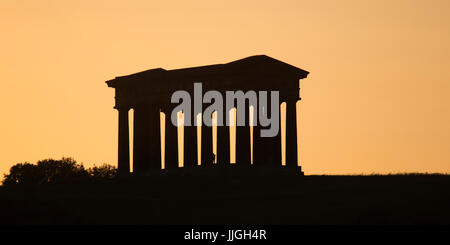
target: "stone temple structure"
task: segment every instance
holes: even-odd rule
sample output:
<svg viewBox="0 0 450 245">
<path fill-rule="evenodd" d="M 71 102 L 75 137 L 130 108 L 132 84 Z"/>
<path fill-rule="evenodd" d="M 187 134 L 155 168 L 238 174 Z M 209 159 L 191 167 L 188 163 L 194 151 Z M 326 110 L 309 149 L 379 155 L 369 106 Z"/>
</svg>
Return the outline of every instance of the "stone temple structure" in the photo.
<svg viewBox="0 0 450 245">
<path fill-rule="evenodd" d="M 115 107 L 118 111 L 119 116 L 118 141 L 118 169 L 120 174 L 130 174 L 130 162 L 129 129 L 133 126 L 133 173 L 139 175 L 145 175 L 157 173 L 182 172 L 194 173 L 203 171 L 202 169 L 220 169 L 224 171 L 228 169 L 245 169 L 249 174 L 253 171 L 264 174 L 283 172 L 302 175 L 301 167 L 298 162 L 299 156 L 297 149 L 296 104 L 300 99 L 300 80 L 307 77 L 309 72 L 264 55 L 256 55 L 228 63 L 170 70 L 160 68 L 152 69 L 130 75 L 120 76 L 106 82 L 109 87 L 115 88 Z M 282 165 L 281 129 L 276 137 L 260 137 L 260 125 L 253 126 L 252 145 L 250 138 L 250 126 L 236 126 L 235 163 L 230 165 L 230 126 L 217 126 L 217 161 L 214 163 L 212 138 L 213 132 L 212 127 L 202 125 L 199 131 L 196 126 L 184 126 L 184 166 L 179 168 L 177 127 L 171 123 L 170 116 L 173 109 L 177 104 L 171 104 L 171 94 L 178 90 L 184 90 L 193 95 L 193 83 L 202 82 L 203 91 L 216 90 L 223 94 L 227 91 L 279 91 L 279 103 L 286 103 L 285 138 L 285 164 Z M 165 127 L 165 150 L 161 155 L 161 132 L 160 127 Z M 134 125 L 129 125 L 129 109 L 134 109 Z M 160 112 L 166 113 L 165 125 L 160 125 Z M 197 138 L 201 139 L 201 147 L 197 147 Z M 162 154 L 164 154 L 164 170 L 161 162 Z M 246 119 L 248 119 L 250 110 L 246 110 Z M 268 114 L 271 115 L 270 106 L 267 106 Z M 253 160 L 251 153 L 253 149 Z"/>
</svg>

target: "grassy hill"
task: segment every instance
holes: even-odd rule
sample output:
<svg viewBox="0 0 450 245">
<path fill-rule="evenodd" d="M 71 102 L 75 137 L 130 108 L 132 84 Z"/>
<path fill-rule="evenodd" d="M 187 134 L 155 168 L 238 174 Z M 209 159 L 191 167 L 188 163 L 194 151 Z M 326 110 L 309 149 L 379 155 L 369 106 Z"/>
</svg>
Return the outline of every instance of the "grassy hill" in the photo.
<svg viewBox="0 0 450 245">
<path fill-rule="evenodd" d="M 254 224 L 439 224 L 450 224 L 450 175 L 438 175 L 412 174 L 407 175 L 339 176 L 303 176 L 265 177 L 198 177 L 178 176 L 132 177 L 94 183 L 58 184 L 0 187 L 0 224 Z"/>
</svg>

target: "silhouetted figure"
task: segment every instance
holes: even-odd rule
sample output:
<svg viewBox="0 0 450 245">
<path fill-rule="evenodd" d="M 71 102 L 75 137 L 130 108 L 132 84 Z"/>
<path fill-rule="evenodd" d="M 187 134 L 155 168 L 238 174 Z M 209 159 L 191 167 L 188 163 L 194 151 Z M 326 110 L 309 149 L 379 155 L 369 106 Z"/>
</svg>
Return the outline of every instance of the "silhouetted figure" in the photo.
<svg viewBox="0 0 450 245">
<path fill-rule="evenodd" d="M 216 156 L 213 152 L 211 155 L 211 159 L 210 162 L 213 163 L 215 162 Z"/>
</svg>

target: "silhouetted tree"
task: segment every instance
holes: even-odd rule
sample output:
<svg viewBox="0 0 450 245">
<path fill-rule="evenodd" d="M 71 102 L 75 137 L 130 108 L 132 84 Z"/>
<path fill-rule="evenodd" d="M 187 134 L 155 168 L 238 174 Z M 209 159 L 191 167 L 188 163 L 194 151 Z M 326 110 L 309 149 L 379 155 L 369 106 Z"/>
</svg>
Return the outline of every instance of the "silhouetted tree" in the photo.
<svg viewBox="0 0 450 245">
<path fill-rule="evenodd" d="M 117 176 L 117 168 L 116 168 L 113 166 L 107 164 L 103 164 L 103 165 L 96 167 L 98 166 L 94 166 L 94 167 L 88 169 L 88 172 L 91 177 L 95 179 L 111 179 Z"/>
<path fill-rule="evenodd" d="M 38 161 L 37 164 L 38 173 L 41 175 L 41 183 L 64 183 L 76 181 L 84 181 L 89 178 L 89 174 L 85 169 L 83 165 L 77 164 L 75 160 L 71 158 L 62 158 L 61 160 L 47 159 Z"/>
<path fill-rule="evenodd" d="M 91 180 L 111 179 L 115 177 L 117 172 L 116 168 L 110 165 L 104 164 L 98 167 L 94 166 L 93 168 L 85 169 L 83 165 L 78 163 L 72 158 L 63 158 L 59 160 L 47 159 L 38 161 L 37 164 L 31 164 L 27 162 L 23 163 L 19 163 L 11 167 L 10 172 L 4 176 L 3 185 L 24 184 L 30 185 L 52 183 L 62 183 L 85 182 Z"/>
<path fill-rule="evenodd" d="M 40 182 L 40 177 L 37 173 L 37 166 L 26 162 L 24 163 L 19 163 L 15 165 L 10 168 L 10 173 L 4 176 L 3 185 L 20 184 L 36 184 Z"/>
</svg>

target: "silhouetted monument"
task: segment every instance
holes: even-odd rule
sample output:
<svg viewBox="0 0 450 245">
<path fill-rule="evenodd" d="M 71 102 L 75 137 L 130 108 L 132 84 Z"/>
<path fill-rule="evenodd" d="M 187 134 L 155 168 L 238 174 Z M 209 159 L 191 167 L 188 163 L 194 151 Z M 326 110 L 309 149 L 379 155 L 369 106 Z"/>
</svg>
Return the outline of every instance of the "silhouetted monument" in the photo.
<svg viewBox="0 0 450 245">
<path fill-rule="evenodd" d="M 241 90 L 245 92 L 249 90 L 260 91 L 280 91 L 280 103 L 286 102 L 286 166 L 281 166 L 281 129 L 276 137 L 260 137 L 259 125 L 254 127 L 253 142 L 253 165 L 251 160 L 250 126 L 236 126 L 236 162 L 232 168 L 245 167 L 252 169 L 283 169 L 302 174 L 301 168 L 297 163 L 298 159 L 296 129 L 296 104 L 299 99 L 299 80 L 307 77 L 308 72 L 288 64 L 264 55 L 249 57 L 228 63 L 180 69 L 168 70 L 157 68 L 125 76 L 120 76 L 106 82 L 109 87 L 115 88 L 115 109 L 119 111 L 118 169 L 120 174 L 130 173 L 129 120 L 128 115 L 129 109 L 134 109 L 133 172 L 137 174 L 144 174 L 161 172 L 160 112 L 164 112 L 166 116 L 165 135 L 165 171 L 178 168 L 177 129 L 170 121 L 171 110 L 177 105 L 170 102 L 172 93 L 178 90 L 185 90 L 193 94 L 194 83 L 203 82 L 203 91 L 216 90 L 220 92 Z M 219 168 L 230 166 L 230 146 L 229 127 L 225 126 L 217 127 L 217 164 L 213 164 L 212 128 L 201 125 L 201 166 L 197 166 L 197 126 L 184 126 L 184 169 Z M 270 116 L 270 100 L 267 109 Z M 247 119 L 249 111 L 247 106 L 246 113 Z"/>
</svg>

